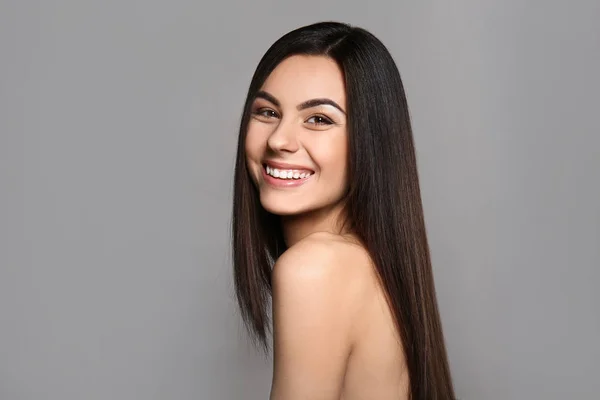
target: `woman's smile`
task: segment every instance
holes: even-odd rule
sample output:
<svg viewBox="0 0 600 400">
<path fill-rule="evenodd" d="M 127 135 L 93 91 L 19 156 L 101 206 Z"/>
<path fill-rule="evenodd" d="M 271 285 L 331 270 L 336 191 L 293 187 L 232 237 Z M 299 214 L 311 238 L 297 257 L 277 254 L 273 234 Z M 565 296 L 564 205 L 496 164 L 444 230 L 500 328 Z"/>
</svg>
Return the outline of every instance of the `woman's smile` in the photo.
<svg viewBox="0 0 600 400">
<path fill-rule="evenodd" d="M 266 164 L 262 167 L 263 179 L 267 184 L 280 188 L 283 187 L 295 187 L 300 186 L 307 182 L 314 174 L 312 171 L 299 169 L 283 169 L 273 168 Z"/>
</svg>

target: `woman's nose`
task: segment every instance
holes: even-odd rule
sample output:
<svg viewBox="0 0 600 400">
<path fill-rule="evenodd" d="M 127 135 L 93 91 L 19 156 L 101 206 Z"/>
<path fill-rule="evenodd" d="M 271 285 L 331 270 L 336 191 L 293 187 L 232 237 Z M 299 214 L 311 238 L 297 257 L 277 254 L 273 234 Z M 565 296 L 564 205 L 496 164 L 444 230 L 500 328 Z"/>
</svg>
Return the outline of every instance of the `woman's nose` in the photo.
<svg viewBox="0 0 600 400">
<path fill-rule="evenodd" d="M 297 133 L 296 131 L 298 127 L 293 126 L 292 123 L 285 123 L 281 121 L 269 137 L 267 141 L 267 144 L 270 149 L 276 152 L 296 152 L 299 148 Z"/>
</svg>

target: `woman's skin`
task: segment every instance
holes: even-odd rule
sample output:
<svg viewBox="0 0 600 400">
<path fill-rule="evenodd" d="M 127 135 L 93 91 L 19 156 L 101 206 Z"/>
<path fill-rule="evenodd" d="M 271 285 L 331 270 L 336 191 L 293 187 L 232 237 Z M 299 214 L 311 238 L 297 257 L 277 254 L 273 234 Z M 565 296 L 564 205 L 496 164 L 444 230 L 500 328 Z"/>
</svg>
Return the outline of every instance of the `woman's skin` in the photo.
<svg viewBox="0 0 600 400">
<path fill-rule="evenodd" d="M 272 276 L 273 292 L 274 368 L 270 400 L 361 399 L 407 399 L 409 383 L 404 355 L 391 313 L 368 254 L 352 233 L 340 230 L 344 196 L 348 188 L 347 176 L 348 138 L 345 88 L 343 74 L 335 62 L 327 57 L 296 55 L 282 61 L 268 77 L 252 105 L 252 117 L 248 127 L 245 147 L 248 167 L 259 193 L 262 206 L 270 212 L 281 216 L 283 232 L 288 249 L 275 263 Z M 280 177 L 267 176 L 267 166 L 270 173 Z"/>
</svg>

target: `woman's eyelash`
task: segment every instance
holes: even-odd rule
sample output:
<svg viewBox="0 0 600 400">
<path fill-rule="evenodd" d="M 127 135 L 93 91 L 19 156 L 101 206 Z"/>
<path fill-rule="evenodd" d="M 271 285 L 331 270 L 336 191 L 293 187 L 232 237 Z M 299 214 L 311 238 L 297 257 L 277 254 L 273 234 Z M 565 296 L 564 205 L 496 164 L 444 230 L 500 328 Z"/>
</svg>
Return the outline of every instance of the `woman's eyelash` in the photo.
<svg viewBox="0 0 600 400">
<path fill-rule="evenodd" d="M 320 122 L 315 122 L 316 125 L 329 125 L 333 124 L 333 121 L 326 117 L 321 115 L 316 115 L 311 117 L 307 120 L 316 119 L 318 119 L 322 121 Z"/>
<path fill-rule="evenodd" d="M 277 113 L 273 110 L 265 108 L 261 108 L 253 112 L 253 114 L 260 116 L 266 117 L 268 118 L 277 117 Z M 266 115 L 263 113 L 268 112 L 273 113 L 270 115 Z"/>
</svg>

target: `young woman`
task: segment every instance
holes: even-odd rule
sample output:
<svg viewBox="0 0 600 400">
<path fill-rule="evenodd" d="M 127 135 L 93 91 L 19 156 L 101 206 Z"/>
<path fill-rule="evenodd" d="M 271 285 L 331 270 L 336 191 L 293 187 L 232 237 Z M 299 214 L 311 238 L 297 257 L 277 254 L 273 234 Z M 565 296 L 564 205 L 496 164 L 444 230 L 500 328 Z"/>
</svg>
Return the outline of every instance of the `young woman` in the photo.
<svg viewBox="0 0 600 400">
<path fill-rule="evenodd" d="M 253 337 L 268 350 L 269 310 L 272 306 L 274 367 L 271 400 L 353 399 L 455 399 L 437 306 L 421 202 L 416 161 L 408 110 L 400 74 L 386 47 L 368 31 L 341 23 L 323 22 L 296 29 L 277 40 L 262 58 L 251 81 L 241 120 L 235 175 L 233 215 L 233 249 L 235 289 L 242 315 Z"/>
</svg>

